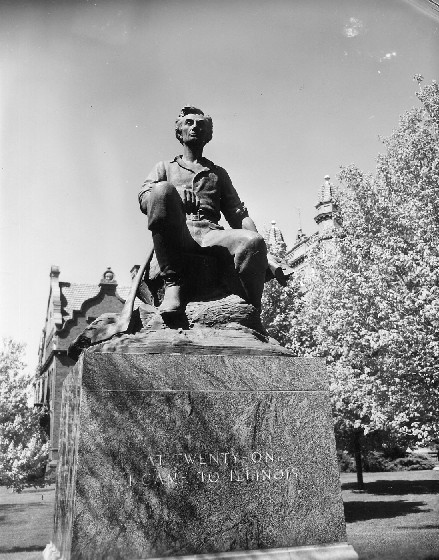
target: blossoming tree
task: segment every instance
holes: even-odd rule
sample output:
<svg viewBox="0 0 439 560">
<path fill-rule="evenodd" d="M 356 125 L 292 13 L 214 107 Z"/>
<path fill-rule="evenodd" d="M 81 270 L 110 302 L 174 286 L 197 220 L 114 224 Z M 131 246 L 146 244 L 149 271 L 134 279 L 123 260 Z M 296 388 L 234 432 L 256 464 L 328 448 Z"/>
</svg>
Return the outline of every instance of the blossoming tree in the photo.
<svg viewBox="0 0 439 560">
<path fill-rule="evenodd" d="M 330 378 L 336 429 L 339 438 L 354 433 L 372 434 L 384 431 L 401 444 L 428 444 L 437 436 L 439 425 L 439 90 L 437 82 L 421 87 L 422 77 L 418 76 L 420 106 L 403 114 L 396 130 L 384 142 L 387 151 L 378 157 L 376 174 L 367 175 L 354 166 L 343 168 L 339 177 L 344 188 L 338 193 L 339 223 L 332 241 L 318 244 L 308 259 L 307 273 L 295 281 L 297 303 L 281 304 L 279 316 L 270 317 L 270 325 L 282 325 L 284 341 L 300 355 L 318 355 L 326 358 Z"/>
<path fill-rule="evenodd" d="M 0 483 L 19 492 L 28 486 L 44 484 L 41 476 L 48 458 L 48 443 L 45 443 L 45 437 L 40 425 L 41 413 L 29 407 L 27 402 L 28 398 L 27 393 L 31 380 L 23 374 L 23 346 L 7 338 L 0 343 Z"/>
</svg>

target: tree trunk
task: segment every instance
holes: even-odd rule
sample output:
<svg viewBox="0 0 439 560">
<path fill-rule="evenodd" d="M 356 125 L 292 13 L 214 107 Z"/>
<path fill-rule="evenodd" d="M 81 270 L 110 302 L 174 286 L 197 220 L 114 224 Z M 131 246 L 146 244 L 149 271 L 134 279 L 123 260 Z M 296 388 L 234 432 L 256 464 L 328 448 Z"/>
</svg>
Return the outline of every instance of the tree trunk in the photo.
<svg viewBox="0 0 439 560">
<path fill-rule="evenodd" d="M 356 467 L 357 477 L 357 481 L 358 491 L 364 491 L 363 473 L 361 451 L 361 438 L 362 430 L 355 430 L 354 435 L 354 451 Z"/>
</svg>

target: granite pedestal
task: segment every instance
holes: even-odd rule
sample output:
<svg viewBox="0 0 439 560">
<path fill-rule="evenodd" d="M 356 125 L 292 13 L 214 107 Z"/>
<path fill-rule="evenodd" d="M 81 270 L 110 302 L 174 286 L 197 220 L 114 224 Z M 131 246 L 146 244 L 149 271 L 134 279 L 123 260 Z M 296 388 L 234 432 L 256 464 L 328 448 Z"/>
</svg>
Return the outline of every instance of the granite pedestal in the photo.
<svg viewBox="0 0 439 560">
<path fill-rule="evenodd" d="M 347 544 L 328 390 L 323 362 L 313 359 L 300 359 L 278 353 L 253 352 L 246 355 L 224 352 L 191 354 L 142 352 L 137 346 L 133 351 L 110 352 L 88 349 L 64 383 L 61 448 L 57 484 L 53 542 L 46 549 L 46 558 L 105 560 L 149 558 L 276 558 L 280 560 L 357 559 L 356 552 Z"/>
</svg>

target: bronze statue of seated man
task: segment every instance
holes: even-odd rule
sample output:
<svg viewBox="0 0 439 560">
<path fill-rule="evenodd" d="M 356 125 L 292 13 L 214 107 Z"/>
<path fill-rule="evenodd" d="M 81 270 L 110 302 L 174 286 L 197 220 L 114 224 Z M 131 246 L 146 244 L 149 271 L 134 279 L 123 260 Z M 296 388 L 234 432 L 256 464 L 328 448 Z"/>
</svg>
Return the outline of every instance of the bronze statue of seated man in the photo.
<svg viewBox="0 0 439 560">
<path fill-rule="evenodd" d="M 182 313 L 185 309 L 183 264 L 186 253 L 202 253 L 215 256 L 220 260 L 232 259 L 247 302 L 259 309 L 268 265 L 266 245 L 240 199 L 226 171 L 202 156 L 204 147 L 211 139 L 213 130 L 212 119 L 197 108 L 186 105 L 181 111 L 175 125 L 176 136 L 183 146 L 183 153 L 171 161 L 159 162 L 150 173 L 139 194 L 140 209 L 148 216 L 148 227 L 152 233 L 155 254 L 165 286 L 165 294 L 159 310 L 162 315 Z M 226 230 L 218 224 L 222 213 L 232 229 Z M 282 270 L 277 262 L 269 268 L 279 271 L 274 275 L 282 282 Z"/>
<path fill-rule="evenodd" d="M 148 216 L 148 226 L 152 234 L 154 249 L 137 272 L 121 313 L 107 313 L 95 320 L 69 347 L 69 356 L 76 360 L 84 349 L 128 332 L 132 334 L 141 330 L 140 324 L 156 325 L 155 318 L 148 324 L 151 305 L 144 306 L 136 317 L 133 310 L 136 297 L 147 304 L 154 303 L 162 317 L 163 323 L 172 329 L 186 324 L 188 317 L 185 311 L 200 324 L 222 323 L 241 324 L 259 332 L 263 330 L 259 315 L 264 281 L 275 278 L 283 285 L 293 270 L 268 253 L 263 237 L 258 234 L 254 223 L 240 199 L 226 171 L 202 156 L 204 147 L 212 138 L 212 119 L 195 107 L 187 106 L 182 109 L 175 126 L 176 136 L 183 146 L 183 154 L 171 161 L 158 163 L 147 178 L 139 194 L 140 209 Z M 187 310 L 186 305 L 190 301 L 199 302 L 224 301 L 230 294 L 236 294 L 248 305 L 242 318 L 243 309 L 229 301 L 225 307 L 210 306 Z M 218 224 L 222 213 L 232 228 L 226 230 Z M 160 305 L 160 288 L 163 283 L 166 288 Z"/>
</svg>

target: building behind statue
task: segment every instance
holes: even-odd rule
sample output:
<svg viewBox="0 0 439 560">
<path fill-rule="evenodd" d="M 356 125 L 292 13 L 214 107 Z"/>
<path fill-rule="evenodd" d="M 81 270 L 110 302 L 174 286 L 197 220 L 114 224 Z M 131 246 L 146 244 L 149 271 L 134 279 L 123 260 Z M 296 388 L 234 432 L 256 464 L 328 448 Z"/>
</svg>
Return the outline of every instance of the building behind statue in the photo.
<svg viewBox="0 0 439 560">
<path fill-rule="evenodd" d="M 112 269 L 108 267 L 98 284 L 82 284 L 60 281 L 60 268 L 52 265 L 50 272 L 50 287 L 46 315 L 39 348 L 37 369 L 34 380 L 34 404 L 47 410 L 43 420 L 44 427 L 50 439 L 49 468 L 55 467 L 58 459 L 58 449 L 62 388 L 63 381 L 74 364 L 73 360 L 66 355 L 70 344 L 91 322 L 104 313 L 117 313 L 121 311 L 130 287 L 119 287 Z M 134 266 L 131 273 L 135 273 L 136 269 Z"/>
<path fill-rule="evenodd" d="M 326 174 L 324 181 L 319 190 L 318 201 L 315 207 L 317 212 L 314 219 L 318 227 L 317 231 L 310 235 L 305 234 L 300 226 L 298 230 L 295 242 L 291 248 L 287 248 L 282 232 L 277 226 L 275 221 L 271 222 L 271 227 L 265 237 L 268 246 L 273 247 L 277 247 L 284 254 L 286 259 L 291 267 L 299 270 L 305 266 L 307 257 L 312 248 L 319 242 L 325 242 L 331 239 L 333 235 L 333 231 L 338 225 L 335 215 L 337 210 L 335 199 L 336 188 L 330 181 L 330 177 Z"/>
</svg>

